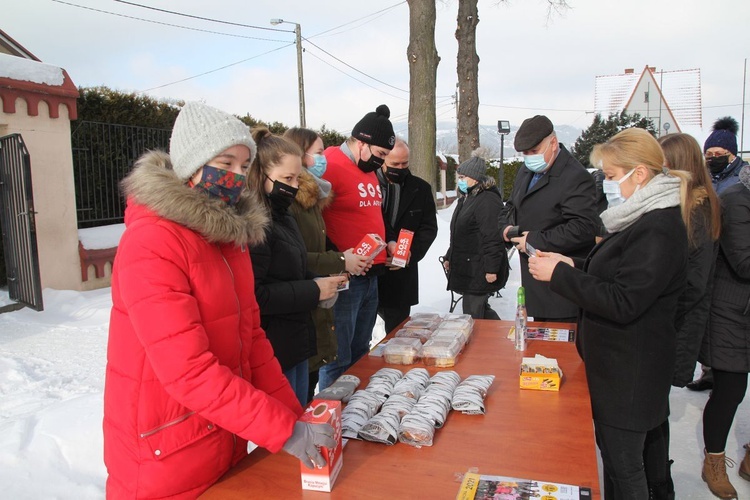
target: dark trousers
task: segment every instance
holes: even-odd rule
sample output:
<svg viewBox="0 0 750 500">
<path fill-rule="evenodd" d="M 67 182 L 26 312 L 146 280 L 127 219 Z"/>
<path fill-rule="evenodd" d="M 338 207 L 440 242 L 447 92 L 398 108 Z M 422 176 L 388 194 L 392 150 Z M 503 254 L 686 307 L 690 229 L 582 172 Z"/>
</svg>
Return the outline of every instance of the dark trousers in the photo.
<svg viewBox="0 0 750 500">
<path fill-rule="evenodd" d="M 463 313 L 471 315 L 472 318 L 477 319 L 488 319 L 499 320 L 500 318 L 496 312 L 490 307 L 488 300 L 488 295 L 485 294 L 481 295 L 463 294 L 462 303 Z"/>
<path fill-rule="evenodd" d="M 643 462 L 643 455 L 646 432 L 626 430 L 610 426 L 594 421 L 596 440 L 600 450 L 603 464 L 603 499 L 608 500 L 641 500 L 649 498 L 648 487 Z"/>
<path fill-rule="evenodd" d="M 669 421 L 665 420 L 663 424 L 647 432 L 644 447 L 643 455 L 644 467 L 652 500 L 669 500 L 674 499 L 674 487 L 671 475 L 671 466 L 672 462 L 669 458 L 670 430 Z"/>
<path fill-rule="evenodd" d="M 710 453 L 721 453 L 725 451 L 727 438 L 736 413 L 737 408 L 744 398 L 748 381 L 748 374 L 722 371 L 714 368 L 712 372 L 714 378 L 713 389 L 704 410 L 703 417 L 703 434 L 706 451 Z"/>
<path fill-rule="evenodd" d="M 384 321 L 386 334 L 389 334 L 393 330 L 407 318 L 410 316 L 411 306 L 396 307 L 384 307 L 382 306 L 378 308 L 378 314 Z"/>
</svg>

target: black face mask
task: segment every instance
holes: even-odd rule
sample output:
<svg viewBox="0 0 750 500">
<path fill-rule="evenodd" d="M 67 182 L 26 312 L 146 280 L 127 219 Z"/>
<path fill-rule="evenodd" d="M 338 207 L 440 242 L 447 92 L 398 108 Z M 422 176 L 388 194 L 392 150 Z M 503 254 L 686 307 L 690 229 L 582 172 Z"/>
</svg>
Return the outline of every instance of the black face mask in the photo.
<svg viewBox="0 0 750 500">
<path fill-rule="evenodd" d="M 729 164 L 729 155 L 725 155 L 721 156 L 715 156 L 711 158 L 707 159 L 707 164 L 712 174 L 718 174 L 722 172 Z"/>
<path fill-rule="evenodd" d="M 366 161 L 364 161 L 360 158 L 358 161 L 357 165 L 360 170 L 366 173 L 374 172 L 382 167 L 384 163 L 384 159 L 382 159 L 374 155 L 371 150 L 368 144 L 368 148 L 370 151 L 370 158 Z"/>
<path fill-rule="evenodd" d="M 267 194 L 273 210 L 286 211 L 289 207 L 296 196 L 298 189 L 277 180 L 272 180 L 273 186 L 272 191 Z"/>
<path fill-rule="evenodd" d="M 398 184 L 402 184 L 406 178 L 408 176 L 409 172 L 408 168 L 398 168 L 386 167 L 385 175 L 388 180 L 394 183 Z"/>
</svg>

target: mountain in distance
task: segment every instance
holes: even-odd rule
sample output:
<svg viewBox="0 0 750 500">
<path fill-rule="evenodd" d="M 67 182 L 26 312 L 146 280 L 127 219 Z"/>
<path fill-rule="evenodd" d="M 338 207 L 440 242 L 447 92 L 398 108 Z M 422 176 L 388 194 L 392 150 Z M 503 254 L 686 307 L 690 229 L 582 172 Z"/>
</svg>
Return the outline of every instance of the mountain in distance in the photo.
<svg viewBox="0 0 750 500">
<path fill-rule="evenodd" d="M 456 125 L 453 121 L 438 121 L 436 128 L 437 150 L 445 154 L 456 154 L 458 151 Z M 498 133 L 496 125 L 485 125 L 479 124 L 480 146 L 485 148 L 490 157 L 500 157 L 501 143 L 501 137 Z M 555 128 L 559 141 L 570 150 L 577 139 L 582 133 L 582 129 L 568 125 L 556 125 Z M 508 158 L 521 155 L 513 149 L 513 142 L 519 126 L 511 125 L 511 132 L 505 136 L 503 150 L 503 157 Z M 393 122 L 394 129 L 404 131 L 400 134 L 408 141 L 408 124 L 404 122 Z"/>
</svg>

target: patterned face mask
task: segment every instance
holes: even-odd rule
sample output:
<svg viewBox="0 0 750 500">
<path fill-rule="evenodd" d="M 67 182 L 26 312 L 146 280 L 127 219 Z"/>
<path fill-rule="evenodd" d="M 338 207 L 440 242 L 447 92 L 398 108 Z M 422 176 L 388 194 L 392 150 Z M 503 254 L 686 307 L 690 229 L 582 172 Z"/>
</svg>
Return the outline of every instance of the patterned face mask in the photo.
<svg viewBox="0 0 750 500">
<path fill-rule="evenodd" d="M 206 192 L 209 196 L 221 199 L 226 203 L 231 206 L 236 204 L 246 184 L 246 178 L 243 174 L 238 174 L 208 165 L 205 165 L 202 171 L 201 178 L 193 187 L 196 189 Z"/>
</svg>

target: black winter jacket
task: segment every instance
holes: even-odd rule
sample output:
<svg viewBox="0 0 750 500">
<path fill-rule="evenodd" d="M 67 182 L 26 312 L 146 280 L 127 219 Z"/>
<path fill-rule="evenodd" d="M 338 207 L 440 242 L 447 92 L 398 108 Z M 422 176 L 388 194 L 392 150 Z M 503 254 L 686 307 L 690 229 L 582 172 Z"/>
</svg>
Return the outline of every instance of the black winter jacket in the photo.
<svg viewBox="0 0 750 500">
<path fill-rule="evenodd" d="M 281 212 L 275 209 L 272 213 L 272 223 L 266 233 L 266 242 L 252 248 L 250 253 L 254 271 L 256 296 L 261 311 L 261 325 L 272 345 L 283 371 L 287 371 L 303 361 L 316 354 L 316 333 L 311 313 L 318 305 L 320 292 L 307 269 L 307 251 L 295 220 L 287 210 Z"/>
<path fill-rule="evenodd" d="M 706 203 L 697 207 L 694 212 L 691 227 L 693 244 L 688 247 L 687 280 L 685 291 L 680 299 L 676 318 L 677 338 L 676 362 L 673 385 L 682 388 L 693 379 L 696 364 L 708 318 L 711 301 L 711 289 L 719 243 L 711 239 L 710 205 Z"/>
<path fill-rule="evenodd" d="M 387 241 L 397 241 L 399 230 L 404 229 L 414 231 L 414 236 L 411 248 L 411 258 L 406 268 L 395 270 L 388 270 L 378 278 L 379 296 L 379 305 L 387 307 L 403 307 L 417 304 L 419 300 L 419 287 L 418 264 L 424 257 L 438 233 L 435 202 L 430 185 L 422 179 L 409 173 L 401 186 L 398 211 L 394 225 L 390 225 L 389 214 L 384 213 Z M 387 185 L 381 179 L 381 190 L 386 189 Z"/>
<path fill-rule="evenodd" d="M 500 192 L 491 180 L 483 184 L 478 184 L 469 189 L 468 194 L 459 198 L 451 222 L 450 246 L 445 257 L 449 264 L 447 289 L 463 294 L 479 295 L 492 293 L 504 287 L 509 275 L 509 265 L 501 233 L 496 221 L 503 206 Z M 485 275 L 486 273 L 497 274 L 497 279 L 492 283 L 487 283 Z"/>
<path fill-rule="evenodd" d="M 640 217 L 634 224 L 620 232 L 609 234 L 594 248 L 586 259 L 576 261 L 576 268 L 560 263 L 555 268 L 550 282 L 551 290 L 580 305 L 577 346 L 585 364 L 594 419 L 598 422 L 626 430 L 647 431 L 661 424 L 668 416 L 668 399 L 675 366 L 675 317 L 678 301 L 685 287 L 688 242 L 679 207 L 651 211 Z"/>
<path fill-rule="evenodd" d="M 722 232 L 720 238 L 720 249 L 716 264 L 709 322 L 703 341 L 699 360 L 704 364 L 720 370 L 739 373 L 750 373 L 750 189 L 740 182 L 726 189 L 720 196 L 722 204 Z"/>
<path fill-rule="evenodd" d="M 600 231 L 601 222 L 598 215 L 596 197 L 597 193 L 594 179 L 578 161 L 561 144 L 559 154 L 545 175 L 541 177 L 531 190 L 526 191 L 534 174 L 525 167 L 518 170 L 511 195 L 499 220 L 501 232 L 507 226 L 518 225 L 521 232 L 528 231 L 527 242 L 538 250 L 554 252 L 577 258 L 585 258 L 594 245 L 596 236 Z M 551 291 L 548 283 L 534 280 L 528 272 L 528 255 L 520 253 L 521 280 L 526 292 L 527 311 L 530 316 L 546 318 L 562 318 L 575 317 L 578 309 L 576 305 Z"/>
</svg>

